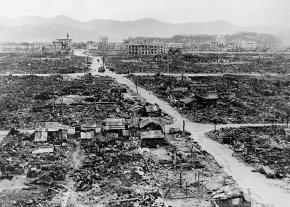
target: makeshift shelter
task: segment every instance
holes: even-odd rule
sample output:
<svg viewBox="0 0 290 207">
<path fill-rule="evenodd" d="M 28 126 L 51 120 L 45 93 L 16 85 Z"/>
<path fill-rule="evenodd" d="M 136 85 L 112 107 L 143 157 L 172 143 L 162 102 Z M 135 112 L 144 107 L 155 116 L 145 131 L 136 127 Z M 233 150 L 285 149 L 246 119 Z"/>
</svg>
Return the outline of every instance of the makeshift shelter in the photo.
<svg viewBox="0 0 290 207">
<path fill-rule="evenodd" d="M 104 120 L 103 119 L 102 125 L 102 129 L 101 131 L 103 135 L 105 135 L 109 133 L 116 133 L 120 135 L 122 135 L 122 130 L 125 130 L 126 128 L 126 122 L 124 118 L 108 118 Z"/>
<path fill-rule="evenodd" d="M 36 129 L 35 132 L 35 137 L 34 141 L 39 142 L 47 142 L 60 141 L 67 140 L 67 135 L 68 133 L 66 129 Z"/>
<path fill-rule="evenodd" d="M 149 117 L 147 118 L 146 118 L 140 121 L 139 126 L 140 130 L 144 131 L 148 131 L 157 130 L 164 131 L 164 129 L 160 120 L 155 118 Z"/>
<path fill-rule="evenodd" d="M 208 95 L 195 95 L 196 100 L 198 104 L 205 105 L 215 105 L 217 102 L 218 98 L 219 98 L 217 93 L 212 92 L 210 93 L 206 94 Z"/>
<path fill-rule="evenodd" d="M 184 93 L 185 93 L 189 90 L 188 89 L 187 87 L 177 87 L 179 88 L 175 88 L 172 90 L 172 94 L 176 97 L 182 97 Z"/>
<path fill-rule="evenodd" d="M 65 129 L 60 129 L 59 124 L 58 122 L 48 122 L 43 121 L 39 122 L 36 122 L 35 125 L 35 141 L 38 142 L 47 142 L 60 141 L 67 140 L 68 131 Z"/>
<path fill-rule="evenodd" d="M 47 141 L 47 137 L 48 135 L 47 130 L 43 129 L 41 130 L 39 130 L 35 131 L 35 139 L 33 139 L 37 142 L 45 142 Z"/>
<path fill-rule="evenodd" d="M 76 138 L 77 137 L 83 139 L 93 139 L 95 137 L 96 133 L 96 124 L 92 124 L 94 125 L 83 125 L 75 127 Z"/>
<path fill-rule="evenodd" d="M 193 105 L 193 103 L 195 99 L 191 96 L 190 97 L 186 97 L 186 98 L 180 100 L 180 103 L 185 106 L 190 106 L 192 103 Z"/>
<path fill-rule="evenodd" d="M 81 131 L 80 134 L 80 138 L 83 139 L 93 139 L 95 135 L 95 130 L 91 129 L 92 130 L 85 131 Z"/>
<path fill-rule="evenodd" d="M 140 136 L 139 131 L 140 131 L 139 126 L 140 122 L 140 118 L 138 117 L 134 117 L 128 120 L 128 128 L 130 132 L 130 135 L 133 136 Z"/>
<path fill-rule="evenodd" d="M 161 132 L 163 131 L 156 130 L 158 131 L 148 131 L 140 132 L 141 143 L 141 147 L 156 147 L 164 144 L 165 142 L 165 135 Z"/>
</svg>

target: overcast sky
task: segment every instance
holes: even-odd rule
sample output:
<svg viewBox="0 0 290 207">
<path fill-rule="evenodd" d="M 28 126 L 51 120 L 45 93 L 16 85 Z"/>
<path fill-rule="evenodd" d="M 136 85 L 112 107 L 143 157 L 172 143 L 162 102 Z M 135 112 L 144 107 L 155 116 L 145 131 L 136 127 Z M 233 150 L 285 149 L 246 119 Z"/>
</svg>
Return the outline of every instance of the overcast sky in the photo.
<svg viewBox="0 0 290 207">
<path fill-rule="evenodd" d="M 26 15 L 36 15 L 44 17 L 50 17 L 58 15 L 67 15 L 76 19 L 85 21 L 91 19 L 96 18 L 120 20 L 134 20 L 142 18 L 154 18 L 159 20 L 173 23 L 195 21 L 201 21 L 224 20 L 244 26 L 263 25 L 288 26 L 290 18 L 290 0 L 0 0 L 0 16 L 9 17 L 16 17 Z"/>
</svg>

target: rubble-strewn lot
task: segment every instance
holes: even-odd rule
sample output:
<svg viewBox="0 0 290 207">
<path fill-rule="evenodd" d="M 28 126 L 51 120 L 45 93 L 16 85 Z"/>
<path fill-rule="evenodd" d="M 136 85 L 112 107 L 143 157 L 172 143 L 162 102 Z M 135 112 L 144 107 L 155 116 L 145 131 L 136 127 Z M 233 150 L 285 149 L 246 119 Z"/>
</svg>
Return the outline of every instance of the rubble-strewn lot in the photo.
<svg viewBox="0 0 290 207">
<path fill-rule="evenodd" d="M 0 53 L 0 74 L 7 73 L 23 73 L 34 74 L 32 73 L 40 74 L 63 73 L 63 74 L 72 73 L 84 72 L 88 71 L 88 62 L 86 57 L 82 57 L 70 55 L 69 56 L 52 54 L 32 53 L 33 54 L 27 53 L 17 53 Z"/>
<path fill-rule="evenodd" d="M 210 205 L 211 198 L 210 194 L 223 186 L 237 187 L 231 177 L 226 176 L 222 170 L 210 155 L 201 149 L 198 144 L 183 136 L 177 135 L 168 135 L 169 145 L 162 147 L 152 149 L 146 148 L 139 148 L 140 142 L 137 137 L 133 138 L 125 139 L 120 138 L 116 140 L 100 136 L 90 141 L 82 142 L 81 146 L 83 151 L 82 164 L 79 169 L 73 172 L 76 190 L 80 192 L 78 195 L 78 202 L 91 206 L 163 206 L 164 201 L 174 206 L 178 203 L 187 204 L 203 207 Z"/>
<path fill-rule="evenodd" d="M 8 135 L 0 141 L 1 146 L 0 153 L 0 206 L 10 207 L 15 206 L 29 207 L 36 206 L 58 207 L 101 206 L 164 206 L 166 202 L 172 205 L 194 203 L 195 206 L 206 207 L 213 201 L 212 196 L 223 187 L 234 188 L 229 192 L 237 192 L 237 187 L 234 181 L 225 174 L 210 154 L 203 150 L 196 142 L 192 142 L 187 133 L 176 129 L 165 135 L 161 129 L 158 134 L 150 130 L 163 128 L 165 124 L 172 123 L 173 119 L 159 109 L 158 105 L 151 105 L 142 100 L 125 87 L 118 84 L 108 77 L 94 77 L 88 74 L 78 79 L 73 79 L 58 75 L 45 77 L 29 76 L 16 77 L 10 76 L 1 76 L 1 128 L 6 129 L 13 127 L 19 129 L 35 127 L 35 132 L 28 134 L 20 133 L 13 128 Z M 63 134 L 59 137 L 58 130 L 60 126 L 73 129 L 65 140 Z M 46 125 L 35 124 L 37 121 L 52 122 L 47 125 L 58 128 L 38 128 Z M 216 200 L 233 198 L 228 194 L 219 196 Z M 142 132 L 148 136 L 145 145 L 141 135 Z M 106 120 L 111 124 L 112 129 L 102 122 Z M 153 138 L 155 134 L 165 138 L 159 143 L 160 137 Z M 78 126 L 83 126 L 84 131 L 77 132 Z M 238 190 L 238 197 L 243 197 L 243 193 Z M 89 129 L 84 126 L 97 124 Z"/>
<path fill-rule="evenodd" d="M 289 119 L 289 100 L 290 82 L 288 77 L 281 77 L 277 78 L 265 77 L 233 76 L 229 75 L 219 76 L 195 77 L 176 77 L 160 75 L 150 76 L 137 76 L 132 75 L 128 76 L 138 85 L 152 91 L 158 96 L 168 101 L 172 106 L 176 107 L 188 118 L 193 121 L 204 123 L 273 123 L 271 122 L 286 123 Z"/>
<path fill-rule="evenodd" d="M 54 120 L 67 125 L 73 124 L 77 122 L 82 123 L 100 123 L 100 121 L 108 116 L 115 116 L 118 114 L 125 117 L 130 116 L 125 112 L 118 111 L 131 105 L 122 99 L 120 91 L 127 89 L 122 89 L 114 84 L 110 78 L 102 77 L 94 77 L 87 75 L 78 79 L 69 80 L 60 76 L 56 75 L 47 77 L 31 76 L 23 76 L 19 77 L 11 76 L 6 76 L 0 77 L 0 112 L 1 116 L 0 129 L 10 129 L 11 127 L 23 129 L 24 128 L 33 129 L 35 121 L 45 120 L 48 121 Z M 99 105 L 95 103 L 104 103 Z"/>
<path fill-rule="evenodd" d="M 270 178 L 285 178 L 290 176 L 290 137 L 289 128 L 286 128 L 273 125 L 275 126 L 253 127 L 229 128 L 223 128 L 219 130 L 209 132 L 208 135 L 211 138 L 223 144 L 229 145 L 234 151 L 234 155 L 236 156 L 245 162 L 255 167 L 256 171 L 265 174 Z"/>
<path fill-rule="evenodd" d="M 118 73 L 123 73 L 146 72 L 157 73 L 161 72 L 166 73 L 170 72 L 171 73 L 277 73 L 281 74 L 285 73 L 289 73 L 290 59 L 289 55 L 285 54 L 275 55 L 277 54 L 239 54 L 235 53 L 231 54 L 181 54 L 178 52 L 173 52 L 163 57 L 159 56 L 130 56 L 120 55 L 106 58 L 106 63 L 109 68 L 116 71 Z"/>
<path fill-rule="evenodd" d="M 206 207 L 210 205 L 211 200 L 211 194 L 215 195 L 216 190 L 230 187 L 232 193 L 238 189 L 232 178 L 227 176 L 210 155 L 195 142 L 183 135 L 178 133 L 167 135 L 168 139 L 167 144 L 158 148 L 140 148 L 140 139 L 136 137 L 126 138 L 122 137 L 114 138 L 100 134 L 91 139 L 77 139 L 71 135 L 67 141 L 63 141 L 60 146 L 53 142 L 45 143 L 39 143 L 34 141 L 34 134 L 24 134 L 12 129 L 9 135 L 1 141 L 0 173 L 1 171 L 0 205 L 4 207 L 21 206 L 29 207 L 34 206 L 48 206 L 52 207 L 67 206 L 75 207 L 82 206 L 163 206 L 167 203 L 173 205 L 179 204 Z M 33 154 L 33 150 L 45 146 L 53 147 L 54 151 L 50 153 Z M 244 195 L 239 191 L 239 197 Z M 231 199 L 228 194 L 225 199 Z"/>
<path fill-rule="evenodd" d="M 32 206 L 49 206 L 46 202 L 59 193 L 63 193 L 67 190 L 64 186 L 67 171 L 72 169 L 70 165 L 69 158 L 75 147 L 75 144 L 71 143 L 60 145 L 45 144 L 47 146 L 52 146 L 54 150 L 54 153 L 36 154 L 32 153 L 34 150 L 43 145 L 35 142 L 33 142 L 33 135 L 20 133 L 15 130 L 11 130 L 9 134 L 0 142 L 1 148 L 0 152 L 1 156 L 0 161 L 0 206 L 6 207 L 15 206 L 21 206 L 25 207 Z"/>
</svg>

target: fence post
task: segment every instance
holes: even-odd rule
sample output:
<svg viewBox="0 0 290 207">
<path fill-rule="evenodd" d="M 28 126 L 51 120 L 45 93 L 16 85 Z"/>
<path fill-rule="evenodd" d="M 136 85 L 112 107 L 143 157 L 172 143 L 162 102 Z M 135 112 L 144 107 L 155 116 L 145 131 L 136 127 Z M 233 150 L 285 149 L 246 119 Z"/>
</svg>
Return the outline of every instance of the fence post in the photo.
<svg viewBox="0 0 290 207">
<path fill-rule="evenodd" d="M 188 186 L 186 181 L 186 198 L 188 194 Z"/>
</svg>

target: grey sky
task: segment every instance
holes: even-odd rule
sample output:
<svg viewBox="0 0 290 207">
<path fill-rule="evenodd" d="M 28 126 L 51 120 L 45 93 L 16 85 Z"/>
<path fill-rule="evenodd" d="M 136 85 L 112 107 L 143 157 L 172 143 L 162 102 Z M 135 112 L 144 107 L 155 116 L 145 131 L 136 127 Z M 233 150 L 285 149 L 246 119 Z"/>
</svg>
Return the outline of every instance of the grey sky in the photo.
<svg viewBox="0 0 290 207">
<path fill-rule="evenodd" d="M 26 15 L 36 15 L 46 17 L 50 17 L 58 15 L 67 15 L 76 19 L 83 20 L 87 20 L 95 18 L 123 20 L 134 20 L 142 18 L 153 18 L 172 23 L 194 21 L 226 20 L 243 26 L 262 25 L 288 26 L 288 21 L 290 18 L 290 0 L 0 0 L 0 16 L 9 17 L 16 17 Z"/>
</svg>

